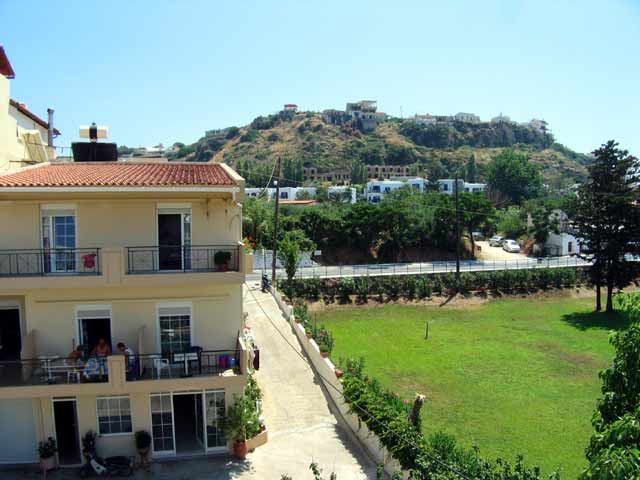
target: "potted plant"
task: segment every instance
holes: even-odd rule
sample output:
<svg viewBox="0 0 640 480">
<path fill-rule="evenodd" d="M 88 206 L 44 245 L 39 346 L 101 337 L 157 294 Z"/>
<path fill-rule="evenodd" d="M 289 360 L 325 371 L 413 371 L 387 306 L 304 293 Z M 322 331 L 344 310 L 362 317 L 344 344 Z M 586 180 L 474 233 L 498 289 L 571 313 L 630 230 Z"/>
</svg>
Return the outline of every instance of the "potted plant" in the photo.
<svg viewBox="0 0 640 480">
<path fill-rule="evenodd" d="M 244 395 L 241 397 L 235 397 L 235 403 L 228 408 L 226 416 L 222 420 L 222 429 L 226 438 L 233 443 L 233 453 L 235 457 L 241 460 L 245 459 L 248 452 L 247 439 L 247 425 L 251 420 L 251 412 L 248 403 L 250 400 Z"/>
<path fill-rule="evenodd" d="M 148 463 L 148 458 L 151 447 L 152 440 L 151 436 L 148 432 L 144 430 L 140 430 L 135 433 L 135 437 L 136 447 L 141 459 L 142 466 L 146 466 Z"/>
<path fill-rule="evenodd" d="M 325 344 L 324 343 L 319 346 L 320 353 L 323 358 L 327 358 L 329 354 L 329 347 Z"/>
<path fill-rule="evenodd" d="M 41 467 L 44 472 L 51 470 L 55 467 L 55 453 L 57 452 L 56 441 L 50 436 L 45 442 L 39 442 L 38 449 Z"/>
<path fill-rule="evenodd" d="M 214 263 L 218 271 L 227 271 L 228 269 L 229 262 L 231 258 L 231 252 L 227 251 L 217 251 L 214 255 Z"/>
<path fill-rule="evenodd" d="M 313 335 L 311 328 L 307 327 L 306 329 L 305 327 L 305 332 L 308 339 L 311 339 Z"/>
</svg>

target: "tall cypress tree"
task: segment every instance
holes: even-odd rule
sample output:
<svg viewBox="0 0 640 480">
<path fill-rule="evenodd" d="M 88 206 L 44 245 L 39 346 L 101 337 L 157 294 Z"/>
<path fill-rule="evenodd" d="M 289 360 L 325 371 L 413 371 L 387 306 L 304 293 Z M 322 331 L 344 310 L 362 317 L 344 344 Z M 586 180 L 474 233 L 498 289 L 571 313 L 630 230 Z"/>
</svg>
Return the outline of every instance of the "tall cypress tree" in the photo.
<svg viewBox="0 0 640 480">
<path fill-rule="evenodd" d="M 476 182 L 477 172 L 477 168 L 474 154 L 471 154 L 467 162 L 466 169 L 466 181 L 472 183 Z"/>
<path fill-rule="evenodd" d="M 606 311 L 613 311 L 612 294 L 614 289 L 626 287 L 638 271 L 637 262 L 630 261 L 629 256 L 637 253 L 639 249 L 640 215 L 639 197 L 637 186 L 640 179 L 636 173 L 637 159 L 624 150 L 618 149 L 618 143 L 611 140 L 593 152 L 594 160 L 588 167 L 590 179 L 580 186 L 574 207 L 573 225 L 582 239 L 583 258 L 590 260 L 592 264 L 589 270 L 592 281 L 596 287 L 596 310 L 600 309 L 600 286 L 606 287 L 607 293 Z"/>
</svg>

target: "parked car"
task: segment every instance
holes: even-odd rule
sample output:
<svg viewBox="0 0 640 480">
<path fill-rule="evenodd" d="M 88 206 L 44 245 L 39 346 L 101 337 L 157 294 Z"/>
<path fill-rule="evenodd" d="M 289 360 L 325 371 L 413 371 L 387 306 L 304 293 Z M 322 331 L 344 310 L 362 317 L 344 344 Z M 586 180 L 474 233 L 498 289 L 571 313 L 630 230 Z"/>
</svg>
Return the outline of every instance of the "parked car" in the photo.
<svg viewBox="0 0 640 480">
<path fill-rule="evenodd" d="M 489 241 L 489 245 L 494 247 L 498 247 L 502 246 L 502 242 L 504 241 L 504 237 L 498 235 L 494 235 Z"/>
<path fill-rule="evenodd" d="M 484 237 L 482 233 L 483 232 L 474 231 L 476 232 L 472 232 L 473 239 L 476 240 L 482 240 Z"/>
<path fill-rule="evenodd" d="M 506 251 L 512 253 L 519 253 L 520 251 L 520 246 L 515 240 L 509 239 L 505 239 L 502 244 L 502 248 Z"/>
</svg>

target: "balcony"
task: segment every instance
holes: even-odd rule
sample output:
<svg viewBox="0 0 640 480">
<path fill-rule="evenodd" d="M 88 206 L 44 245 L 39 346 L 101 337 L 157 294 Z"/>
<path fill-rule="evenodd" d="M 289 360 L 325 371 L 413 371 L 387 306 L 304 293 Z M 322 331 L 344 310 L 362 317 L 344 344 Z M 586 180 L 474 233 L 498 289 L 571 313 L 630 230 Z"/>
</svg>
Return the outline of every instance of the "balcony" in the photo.
<svg viewBox="0 0 640 480">
<path fill-rule="evenodd" d="M 96 248 L 66 249 L 60 249 L 0 250 L 0 277 L 21 277 L 87 275 L 100 275 L 100 249 Z"/>
<path fill-rule="evenodd" d="M 91 383 L 107 383 L 109 379 L 108 357 L 90 357 L 84 361 L 58 356 L 43 356 L 39 358 L 0 362 L 0 387 L 13 387 Z"/>
<path fill-rule="evenodd" d="M 126 378 L 128 382 L 144 380 L 177 379 L 190 377 L 225 376 L 240 375 L 243 353 L 243 349 L 229 350 L 202 350 L 195 347 L 187 353 L 143 354 L 133 355 L 127 358 L 127 367 Z"/>
<path fill-rule="evenodd" d="M 240 272 L 240 262 L 241 246 L 237 245 L 218 246 L 212 245 L 201 246 L 197 245 L 182 246 L 131 247 L 127 247 L 127 274 L 146 274 L 183 272 L 187 273 L 206 272 Z"/>
</svg>

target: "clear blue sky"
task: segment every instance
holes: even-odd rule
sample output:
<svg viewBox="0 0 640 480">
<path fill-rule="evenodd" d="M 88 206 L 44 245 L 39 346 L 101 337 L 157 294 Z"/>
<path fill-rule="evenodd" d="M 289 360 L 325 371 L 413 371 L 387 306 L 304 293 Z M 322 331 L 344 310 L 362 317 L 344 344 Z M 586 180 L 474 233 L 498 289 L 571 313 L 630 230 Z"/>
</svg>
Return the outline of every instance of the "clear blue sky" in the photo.
<svg viewBox="0 0 640 480">
<path fill-rule="evenodd" d="M 77 138 L 78 126 L 93 121 L 110 127 L 111 140 L 130 146 L 195 142 L 205 130 L 249 123 L 257 115 L 278 111 L 284 103 L 296 103 L 303 109 L 344 108 L 345 101 L 376 98 L 380 110 L 396 116 L 418 113 L 451 114 L 461 111 L 477 113 L 485 120 L 501 112 L 518 121 L 546 118 L 558 141 L 581 152 L 590 151 L 611 137 L 640 156 L 640 1 L 476 1 L 304 1 L 278 2 L 256 1 L 127 1 L 117 2 L 0 0 L 1 40 L 17 73 L 11 85 L 12 97 L 28 104 L 34 111 L 45 116 L 48 105 L 56 109 L 56 125 L 63 133 L 58 145 L 68 145 Z"/>
</svg>

